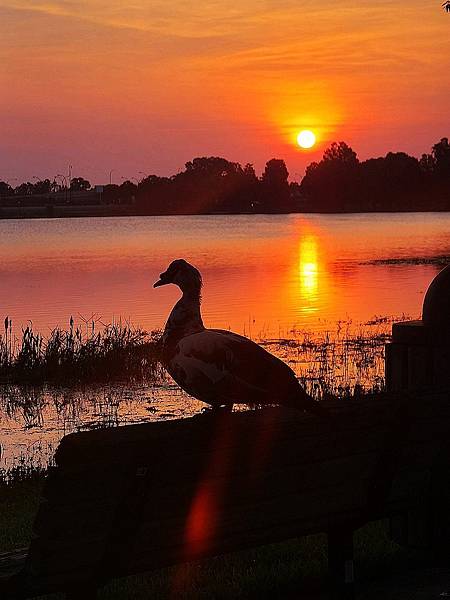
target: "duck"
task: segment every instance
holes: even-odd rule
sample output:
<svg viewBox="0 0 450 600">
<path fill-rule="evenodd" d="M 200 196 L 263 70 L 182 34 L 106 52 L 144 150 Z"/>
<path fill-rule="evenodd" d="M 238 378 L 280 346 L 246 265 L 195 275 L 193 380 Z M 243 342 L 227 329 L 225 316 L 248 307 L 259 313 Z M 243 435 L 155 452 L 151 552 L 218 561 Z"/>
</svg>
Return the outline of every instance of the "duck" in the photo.
<svg viewBox="0 0 450 600">
<path fill-rule="evenodd" d="M 161 362 L 175 382 L 188 394 L 210 406 L 215 411 L 220 410 L 231 411 L 234 404 L 245 404 L 250 406 L 269 405 L 280 405 L 323 415 L 323 409 L 302 387 L 292 369 L 284 362 L 250 339 L 228 330 L 205 328 L 201 314 L 202 277 L 200 271 L 184 259 L 173 260 L 154 284 L 154 288 L 170 284 L 178 286 L 183 294 L 173 307 L 165 326 L 161 342 Z"/>
</svg>

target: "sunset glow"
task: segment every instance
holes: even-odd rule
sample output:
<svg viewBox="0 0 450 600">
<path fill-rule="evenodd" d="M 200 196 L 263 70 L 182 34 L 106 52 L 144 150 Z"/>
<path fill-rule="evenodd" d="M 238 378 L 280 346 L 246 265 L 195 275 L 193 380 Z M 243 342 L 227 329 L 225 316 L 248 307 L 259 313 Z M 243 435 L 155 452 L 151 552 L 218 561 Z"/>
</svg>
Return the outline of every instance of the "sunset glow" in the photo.
<svg viewBox="0 0 450 600">
<path fill-rule="evenodd" d="M 448 15 L 432 3 L 415 0 L 406 3 L 345 0 L 330 7 L 317 0 L 305 3 L 248 0 L 245 4 L 205 2 L 198 10 L 180 0 L 126 3 L 101 0 L 80 3 L 65 1 L 0 0 L 2 35 L 0 41 L 0 131 L 1 177 L 5 180 L 24 180 L 67 172 L 67 164 L 73 165 L 73 176 L 83 175 L 96 183 L 109 181 L 109 172 L 114 169 L 114 179 L 120 182 L 122 177 L 139 177 L 138 172 L 172 175 L 195 156 L 219 155 L 243 163 L 252 162 L 259 174 L 270 157 L 284 158 L 290 173 L 301 172 L 316 157 L 315 151 L 300 153 L 294 139 L 305 123 L 318 135 L 317 156 L 331 141 L 345 139 L 363 158 L 383 154 L 395 148 L 418 156 L 444 135 L 448 124 L 450 43 Z"/>
<path fill-rule="evenodd" d="M 424 497 L 433 519 L 430 550 L 444 550 L 444 533 L 450 533 L 441 494 L 430 494 L 423 474 L 450 469 L 450 421 L 442 428 L 450 382 L 450 0 L 0 0 L 0 488 L 7 492 L 4 523 L 14 524 L 3 538 L 0 584 L 10 598 L 53 593 L 94 599 L 107 585 L 113 599 L 151 595 L 167 599 L 304 597 L 302 584 L 320 594 L 351 598 L 366 582 L 353 581 L 353 537 L 373 519 L 389 518 L 398 509 L 419 519 L 420 534 Z M 436 565 L 416 560 L 407 588 L 421 586 L 430 598 L 438 587 L 423 570 Z M 302 536 L 328 536 L 328 572 L 316 568 L 317 551 Z M 396 555 L 378 589 L 397 589 Z M 314 550 L 299 558 L 289 539 Z M 392 542 L 406 543 L 402 531 L 393 532 Z"/>
</svg>

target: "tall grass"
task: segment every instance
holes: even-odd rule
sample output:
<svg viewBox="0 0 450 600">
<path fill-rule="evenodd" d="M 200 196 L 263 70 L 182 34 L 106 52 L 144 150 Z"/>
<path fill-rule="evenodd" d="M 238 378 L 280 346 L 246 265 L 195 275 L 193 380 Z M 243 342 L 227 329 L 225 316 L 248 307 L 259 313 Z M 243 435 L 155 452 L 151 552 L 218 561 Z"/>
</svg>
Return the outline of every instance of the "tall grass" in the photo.
<svg viewBox="0 0 450 600">
<path fill-rule="evenodd" d="M 351 321 L 342 321 L 332 330 L 317 333 L 293 330 L 284 339 L 261 339 L 260 343 L 289 363 L 296 373 L 301 383 L 310 394 L 318 399 L 330 396 L 345 398 L 383 391 L 385 386 L 385 344 L 391 340 L 392 323 L 410 319 L 405 315 L 398 317 L 376 317 L 365 323 L 356 325 Z"/>
<path fill-rule="evenodd" d="M 118 322 L 106 325 L 98 330 L 95 320 L 86 323 L 86 328 L 76 327 L 71 317 L 68 329 L 54 328 L 47 337 L 33 331 L 31 324 L 23 328 L 19 337 L 14 335 L 11 318 L 6 317 L 4 324 L 4 332 L 0 337 L 0 383 L 36 384 L 45 383 L 66 384 L 114 381 L 154 380 L 158 372 L 158 346 L 159 332 L 148 333 L 127 323 Z"/>
<path fill-rule="evenodd" d="M 161 380 L 163 371 L 159 361 L 160 355 L 160 332 L 156 331 L 149 333 L 121 321 L 97 328 L 96 320 L 86 321 L 84 327 L 75 326 L 71 317 L 68 329 L 54 328 L 47 337 L 33 331 L 31 324 L 22 330 L 19 338 L 14 334 L 11 321 L 7 316 L 4 323 L 4 333 L 0 335 L 0 384 L 40 385 L 44 384 L 69 386 L 75 384 L 127 382 L 153 382 Z M 401 317 L 377 317 L 363 324 L 356 325 L 350 321 L 338 322 L 333 329 L 323 332 L 300 331 L 293 329 L 280 339 L 268 339 L 263 336 L 258 341 L 292 366 L 302 383 L 311 394 L 319 398 L 329 394 L 348 397 L 352 395 L 382 390 L 384 386 L 384 345 L 389 341 L 392 322 L 407 319 L 403 314 Z"/>
</svg>

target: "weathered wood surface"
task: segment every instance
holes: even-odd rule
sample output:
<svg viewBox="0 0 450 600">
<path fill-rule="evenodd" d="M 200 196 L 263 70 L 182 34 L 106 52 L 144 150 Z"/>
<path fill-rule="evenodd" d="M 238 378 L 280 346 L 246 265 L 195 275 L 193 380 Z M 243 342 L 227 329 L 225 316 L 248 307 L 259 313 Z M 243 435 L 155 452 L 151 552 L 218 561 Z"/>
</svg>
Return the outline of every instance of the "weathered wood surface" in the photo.
<svg viewBox="0 0 450 600">
<path fill-rule="evenodd" d="M 35 524 L 35 534 L 23 572 L 13 585 L 31 591 L 63 589 L 70 585 L 104 581 L 109 578 L 313 533 L 355 529 L 370 520 L 423 508 L 433 495 L 432 491 L 449 472 L 450 404 L 447 394 L 431 394 L 420 398 L 384 396 L 358 400 L 325 402 L 331 417 L 326 420 L 281 408 L 219 415 L 200 415 L 191 419 L 153 423 L 67 435 L 56 452 L 56 467 L 50 471 Z"/>
</svg>

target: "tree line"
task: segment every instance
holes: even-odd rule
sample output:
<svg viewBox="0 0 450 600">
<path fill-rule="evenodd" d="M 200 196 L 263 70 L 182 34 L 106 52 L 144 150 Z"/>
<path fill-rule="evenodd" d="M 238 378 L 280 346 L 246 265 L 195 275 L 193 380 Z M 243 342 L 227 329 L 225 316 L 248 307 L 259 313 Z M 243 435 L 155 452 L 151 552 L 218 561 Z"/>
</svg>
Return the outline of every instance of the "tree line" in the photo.
<svg viewBox="0 0 450 600">
<path fill-rule="evenodd" d="M 125 181 L 120 185 L 111 184 L 103 186 L 99 202 L 130 205 L 130 211 L 137 214 L 269 213 L 304 212 L 346 212 L 432 210 L 450 210 L 450 146 L 447 138 L 443 138 L 432 147 L 430 154 L 424 154 L 418 159 L 403 152 L 390 152 L 381 157 L 360 161 L 355 151 L 346 142 L 334 142 L 324 151 L 321 161 L 310 163 L 301 182 L 289 182 L 289 174 L 284 160 L 274 158 L 268 161 L 261 176 L 257 176 L 252 164 L 241 165 L 221 157 L 198 157 L 186 163 L 184 170 L 170 177 L 149 175 L 138 182 Z M 79 176 L 68 182 L 42 181 L 24 183 L 13 189 L 8 183 L 0 181 L 0 197 L 7 198 L 42 195 L 51 203 L 51 196 L 65 191 L 84 192 L 91 190 L 91 182 Z"/>
<path fill-rule="evenodd" d="M 390 211 L 425 210 L 450 210 L 450 146 L 447 138 L 443 138 L 434 145 L 429 154 L 424 154 L 418 159 L 403 152 L 389 152 L 384 157 L 372 158 L 361 162 L 352 148 L 344 142 L 334 143 L 325 150 L 322 160 L 309 165 L 299 188 L 306 201 L 306 207 L 311 210 L 323 212 Z"/>
</svg>

